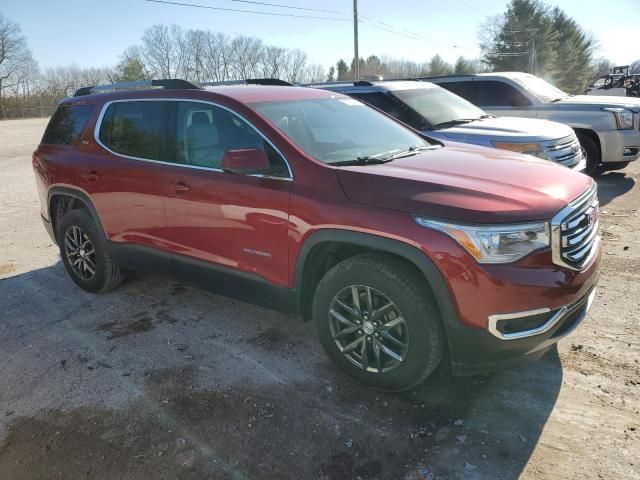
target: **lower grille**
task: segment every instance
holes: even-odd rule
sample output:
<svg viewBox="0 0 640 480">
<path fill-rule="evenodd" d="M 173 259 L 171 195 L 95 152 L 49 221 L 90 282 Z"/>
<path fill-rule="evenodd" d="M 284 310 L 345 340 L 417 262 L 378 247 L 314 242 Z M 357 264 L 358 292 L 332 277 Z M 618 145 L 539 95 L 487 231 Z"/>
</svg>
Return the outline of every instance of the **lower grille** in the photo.
<svg viewBox="0 0 640 480">
<path fill-rule="evenodd" d="M 552 219 L 552 247 L 554 263 L 576 270 L 582 269 L 589 261 L 596 250 L 599 241 L 598 226 L 599 205 L 595 183 L 587 192 L 567 206 Z"/>
</svg>

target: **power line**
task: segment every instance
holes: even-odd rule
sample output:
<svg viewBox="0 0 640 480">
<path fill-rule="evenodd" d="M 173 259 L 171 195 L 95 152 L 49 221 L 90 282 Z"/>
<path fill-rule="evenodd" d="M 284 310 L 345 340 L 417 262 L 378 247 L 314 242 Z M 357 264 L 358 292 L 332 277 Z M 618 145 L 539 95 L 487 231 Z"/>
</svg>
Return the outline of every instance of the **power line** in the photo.
<svg viewBox="0 0 640 480">
<path fill-rule="evenodd" d="M 269 6 L 289 9 L 318 12 L 327 13 L 344 14 L 344 12 L 333 10 L 320 9 L 281 4 L 277 3 L 270 3 L 251 0 L 228 0 L 234 2 L 251 4 Z"/>
<path fill-rule="evenodd" d="M 220 7 L 216 7 L 205 5 L 178 2 L 165 0 L 143 0 L 147 2 L 172 5 L 178 6 L 198 8 L 211 10 L 235 12 L 264 15 L 273 16 L 287 17 L 324 20 L 343 21 L 351 21 L 351 19 L 336 17 L 329 17 L 306 15 L 302 15 L 282 13 L 248 10 L 236 9 Z"/>
</svg>

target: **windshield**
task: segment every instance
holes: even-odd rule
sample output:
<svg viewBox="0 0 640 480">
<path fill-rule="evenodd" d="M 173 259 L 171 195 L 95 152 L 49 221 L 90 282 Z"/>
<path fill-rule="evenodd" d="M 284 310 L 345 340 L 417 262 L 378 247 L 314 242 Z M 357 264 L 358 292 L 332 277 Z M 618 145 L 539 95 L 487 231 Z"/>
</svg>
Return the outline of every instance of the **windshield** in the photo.
<svg viewBox="0 0 640 480">
<path fill-rule="evenodd" d="M 400 152 L 417 151 L 430 145 L 421 137 L 395 121 L 354 99 L 342 97 L 285 101 L 261 102 L 252 104 L 253 108 L 269 120 L 301 149 L 314 158 L 328 164 L 334 164 L 369 158 L 389 158 Z"/>
<path fill-rule="evenodd" d="M 538 77 L 531 75 L 526 75 L 514 79 L 537 97 L 543 102 L 551 102 L 561 100 L 569 96 L 567 93 L 555 87 L 546 81 Z"/>
<path fill-rule="evenodd" d="M 440 124 L 452 123 L 459 120 L 473 120 L 482 118 L 485 114 L 485 112 L 464 99 L 440 87 L 432 87 L 430 88 L 425 88 L 405 90 L 397 90 L 390 92 L 396 97 L 409 106 L 427 120 L 432 126 L 436 127 Z"/>
</svg>

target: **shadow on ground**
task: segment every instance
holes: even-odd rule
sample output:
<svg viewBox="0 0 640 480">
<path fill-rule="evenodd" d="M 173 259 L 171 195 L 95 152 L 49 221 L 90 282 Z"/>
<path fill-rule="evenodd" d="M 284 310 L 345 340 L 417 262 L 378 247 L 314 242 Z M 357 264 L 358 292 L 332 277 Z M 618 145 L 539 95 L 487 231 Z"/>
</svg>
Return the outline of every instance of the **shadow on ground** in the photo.
<svg viewBox="0 0 640 480">
<path fill-rule="evenodd" d="M 524 368 L 480 377 L 451 377 L 443 368 L 415 390 L 400 395 L 384 394 L 356 385 L 337 373 L 326 358 L 305 355 L 305 351 L 318 351 L 311 327 L 296 346 L 295 354 L 278 356 L 285 343 L 266 346 L 243 338 L 207 338 L 188 322 L 182 322 L 188 307 L 191 298 L 214 304 L 220 298 L 168 280 L 149 280 L 141 277 L 102 299 L 74 306 L 74 318 L 82 318 L 82 324 L 53 315 L 33 333 L 23 335 L 21 342 L 37 342 L 37 336 L 57 328 L 69 336 L 70 351 L 79 337 L 98 355 L 111 355 L 108 367 L 103 370 L 109 385 L 104 399 L 78 406 L 63 397 L 55 407 L 13 414 L 0 394 L 0 418 L 6 433 L 0 440 L 0 478 L 21 479 L 46 478 L 155 479 L 159 478 L 318 479 L 410 479 L 443 478 L 516 479 L 523 471 L 557 399 L 562 381 L 562 370 L 555 348 L 540 361 Z M 72 306 L 77 288 L 64 278 L 59 265 L 0 280 L 0 310 L 14 314 L 0 320 L 0 331 L 14 321 L 26 294 L 36 291 L 48 294 L 31 296 L 37 307 L 33 319 L 23 316 L 24 329 L 51 306 L 49 302 Z M 159 350 L 155 359 L 141 357 L 139 366 L 128 347 L 133 339 L 164 343 L 165 329 L 178 328 L 191 349 L 206 352 L 189 361 L 174 362 Z M 240 344 L 259 365 L 272 365 L 275 357 L 282 372 L 292 372 L 291 378 L 283 383 L 269 382 L 257 375 L 249 376 L 240 362 L 235 369 L 222 364 L 219 355 L 230 345 Z M 287 323 L 295 320 L 236 301 L 233 321 L 253 339 L 259 317 L 274 318 L 265 328 L 288 332 Z M 131 298 L 153 288 L 167 294 L 161 306 L 166 315 L 178 322 L 155 323 L 153 312 L 143 319 Z M 111 303 L 130 316 L 118 322 L 132 325 L 129 330 L 114 323 L 106 326 L 103 318 L 90 319 L 99 300 L 103 306 Z M 124 408 L 106 408 L 108 397 L 123 389 L 138 392 Z M 71 392 L 83 388 L 78 378 L 62 378 L 72 386 Z M 224 321 L 214 308 L 209 329 Z M 0 339 L 0 352 L 6 346 L 4 337 Z M 28 394 L 14 401 L 28 401 Z M 0 375 L 16 374 L 5 369 Z M 151 363 L 158 368 L 142 368 Z"/>
<path fill-rule="evenodd" d="M 610 202 L 615 198 L 631 190 L 635 184 L 635 179 L 622 172 L 609 172 L 602 175 L 597 178 L 599 202 L 601 206 L 607 205 Z"/>
</svg>

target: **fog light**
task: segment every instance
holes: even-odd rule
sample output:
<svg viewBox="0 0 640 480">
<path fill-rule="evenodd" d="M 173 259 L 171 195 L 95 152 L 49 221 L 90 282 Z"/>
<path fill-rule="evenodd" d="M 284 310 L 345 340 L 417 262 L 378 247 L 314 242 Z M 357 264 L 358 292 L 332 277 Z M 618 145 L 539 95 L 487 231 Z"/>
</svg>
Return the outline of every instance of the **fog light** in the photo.
<svg viewBox="0 0 640 480">
<path fill-rule="evenodd" d="M 640 148 L 638 147 L 625 147 L 623 151 L 623 156 L 636 156 L 640 150 Z"/>
</svg>

